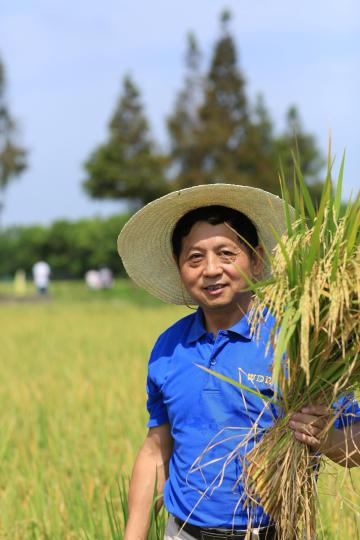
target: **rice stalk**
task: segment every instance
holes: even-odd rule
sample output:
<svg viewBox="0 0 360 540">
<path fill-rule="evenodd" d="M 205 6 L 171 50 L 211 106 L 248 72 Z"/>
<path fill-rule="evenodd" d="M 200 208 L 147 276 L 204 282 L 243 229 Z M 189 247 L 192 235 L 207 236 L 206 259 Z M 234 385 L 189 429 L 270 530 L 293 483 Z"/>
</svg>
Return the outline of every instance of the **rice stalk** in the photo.
<svg viewBox="0 0 360 540">
<path fill-rule="evenodd" d="M 296 181 L 295 220 L 290 219 L 291 212 L 286 209 L 287 233 L 280 240 L 271 259 L 272 281 L 254 286 L 256 294 L 251 313 L 252 333 L 257 336 L 265 313 L 271 313 L 276 321 L 268 346 L 274 348 L 273 373 L 276 400 L 281 402 L 281 417 L 246 456 L 247 464 L 241 477 L 245 487 L 247 505 L 261 504 L 277 526 L 278 536 L 281 540 L 293 540 L 299 538 L 312 538 L 316 530 L 317 482 L 320 459 L 308 446 L 296 440 L 287 425 L 291 415 L 308 404 L 322 403 L 330 409 L 339 397 L 355 390 L 360 387 L 360 212 L 359 207 L 360 195 L 352 202 L 348 202 L 342 215 L 340 213 L 341 189 L 344 162 L 342 161 L 335 194 L 332 189 L 331 174 L 331 160 L 329 156 L 328 172 L 318 210 L 313 207 L 297 161 L 295 158 Z M 331 428 L 339 411 L 334 411 L 329 419 L 325 432 Z M 283 195 L 289 205 L 288 193 L 284 187 Z"/>
</svg>

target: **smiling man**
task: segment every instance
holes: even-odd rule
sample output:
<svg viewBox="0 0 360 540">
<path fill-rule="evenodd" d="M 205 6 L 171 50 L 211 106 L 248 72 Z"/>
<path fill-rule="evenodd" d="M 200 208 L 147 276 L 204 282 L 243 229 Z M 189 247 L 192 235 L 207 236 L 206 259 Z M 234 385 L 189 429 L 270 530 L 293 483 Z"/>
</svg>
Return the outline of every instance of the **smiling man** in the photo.
<svg viewBox="0 0 360 540">
<path fill-rule="evenodd" d="M 220 184 L 193 187 L 172 193 L 149 204 L 132 217 L 119 236 L 119 251 L 128 274 L 141 286 L 166 302 L 198 306 L 197 310 L 173 325 L 158 338 L 150 357 L 147 382 L 149 419 L 147 436 L 138 454 L 132 476 L 129 494 L 129 516 L 125 540 L 142 540 L 146 539 L 155 482 L 170 515 L 165 534 L 167 540 L 175 538 L 213 540 L 231 537 L 244 538 L 249 530 L 250 538 L 276 539 L 276 528 L 259 505 L 250 510 L 243 506 L 243 486 L 239 480 L 245 455 L 256 441 L 256 434 L 251 430 L 256 422 L 261 433 L 272 426 L 278 414 L 275 406 L 264 407 L 264 400 L 250 392 L 243 392 L 198 368 L 195 364 L 200 364 L 233 379 L 240 379 L 243 384 L 267 397 L 273 394 L 271 371 L 272 351 L 265 352 L 274 320 L 270 315 L 261 327 L 258 341 L 251 334 L 247 318 L 253 294 L 247 289 L 247 279 L 256 280 L 269 274 L 267 255 L 275 246 L 273 230 L 280 236 L 285 230 L 283 201 L 272 194 L 250 187 Z M 326 442 L 319 437 L 329 412 L 318 406 L 299 411 L 290 425 L 297 438 L 315 449 L 319 449 L 335 461 L 343 464 L 346 449 L 353 448 L 353 464 L 360 463 L 359 452 L 354 445 L 359 435 L 360 410 L 357 402 L 349 400 L 340 403 L 342 413 L 336 421 Z M 247 437 L 247 446 L 240 444 Z"/>
<path fill-rule="evenodd" d="M 247 289 L 245 275 L 253 278 L 259 276 L 262 271 L 263 250 L 259 245 L 257 233 L 253 224 L 244 214 L 232 209 L 216 205 L 212 205 L 188 212 L 177 223 L 172 236 L 173 251 L 183 285 L 193 301 L 202 308 L 207 329 L 215 334 L 220 329 L 229 328 L 239 320 L 239 316 L 247 312 L 251 299 L 251 293 Z"/>
</svg>

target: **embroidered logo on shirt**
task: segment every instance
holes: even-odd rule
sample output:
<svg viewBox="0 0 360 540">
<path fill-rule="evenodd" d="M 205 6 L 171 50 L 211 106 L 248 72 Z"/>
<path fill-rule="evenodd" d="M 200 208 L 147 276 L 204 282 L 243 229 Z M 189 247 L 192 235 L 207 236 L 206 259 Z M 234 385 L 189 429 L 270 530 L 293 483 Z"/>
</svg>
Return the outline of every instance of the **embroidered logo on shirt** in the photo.
<svg viewBox="0 0 360 540">
<path fill-rule="evenodd" d="M 250 382 L 255 383 L 263 383 L 269 385 L 271 385 L 273 381 L 272 376 L 264 376 L 266 375 L 252 373 L 248 373 L 247 376 L 247 378 Z"/>
</svg>

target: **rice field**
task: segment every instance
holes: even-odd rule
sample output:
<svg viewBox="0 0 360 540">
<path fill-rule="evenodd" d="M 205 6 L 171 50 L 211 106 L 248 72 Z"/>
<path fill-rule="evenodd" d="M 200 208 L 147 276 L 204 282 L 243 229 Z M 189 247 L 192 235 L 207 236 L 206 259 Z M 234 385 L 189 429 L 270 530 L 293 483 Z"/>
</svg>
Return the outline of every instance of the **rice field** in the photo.
<svg viewBox="0 0 360 540">
<path fill-rule="evenodd" d="M 146 363 L 152 344 L 159 333 L 174 321 L 188 312 L 187 308 L 163 305 L 123 281 L 110 291 L 88 292 L 82 283 L 53 285 L 50 300 L 39 301 L 35 299 L 10 301 L 11 285 L 0 285 L 1 364 L 0 397 L 1 422 L 0 427 L 0 538 L 15 540 L 39 539 L 60 540 L 80 539 L 99 540 L 114 538 L 108 511 L 110 502 L 121 513 L 117 482 L 129 475 L 136 450 L 146 433 L 145 386 Z M 348 540 L 360 537 L 360 477 L 359 470 L 344 474 L 342 469 L 332 466 L 327 468 L 319 483 L 321 498 L 321 522 L 319 538 Z"/>
</svg>

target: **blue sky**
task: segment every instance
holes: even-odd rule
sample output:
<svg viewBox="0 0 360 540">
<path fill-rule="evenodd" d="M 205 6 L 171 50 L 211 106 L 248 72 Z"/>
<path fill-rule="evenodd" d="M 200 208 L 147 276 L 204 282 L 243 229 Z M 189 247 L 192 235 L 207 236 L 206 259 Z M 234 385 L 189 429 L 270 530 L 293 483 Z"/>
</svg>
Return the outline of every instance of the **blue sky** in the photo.
<svg viewBox="0 0 360 540">
<path fill-rule="evenodd" d="M 81 217 L 115 213 L 123 206 L 118 202 L 91 201 L 80 187 L 85 174 L 81 166 L 93 148 L 104 140 L 108 121 L 120 91 L 122 77 L 129 72 L 140 88 L 154 135 L 161 144 L 166 144 L 165 118 L 172 109 L 175 95 L 181 86 L 184 72 L 185 36 L 190 29 L 195 32 L 204 55 L 204 68 L 208 65 L 211 50 L 218 33 L 218 15 L 225 6 L 233 12 L 232 30 L 238 46 L 240 66 L 247 80 L 247 92 L 250 99 L 262 92 L 277 130 L 282 129 L 285 110 L 293 103 L 299 107 L 305 129 L 316 135 L 322 149 L 326 151 L 329 130 L 332 130 L 333 148 L 338 163 L 345 147 L 347 155 L 344 192 L 346 196 L 360 188 L 360 159 L 358 130 L 360 121 L 360 5 L 358 0 L 305 0 L 295 3 L 286 1 L 202 0 L 165 1 L 81 0 L 74 2 L 67 0 L 9 0 L 2 3 L 0 22 L 0 53 L 7 69 L 9 106 L 21 127 L 21 140 L 30 151 L 30 168 L 7 191 L 3 224 L 48 223 L 58 218 L 77 219 Z"/>
</svg>

